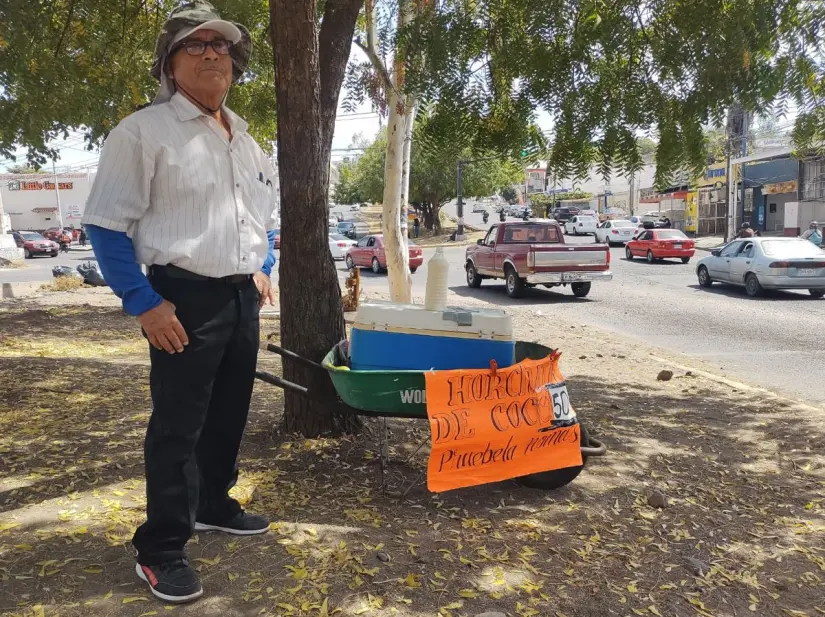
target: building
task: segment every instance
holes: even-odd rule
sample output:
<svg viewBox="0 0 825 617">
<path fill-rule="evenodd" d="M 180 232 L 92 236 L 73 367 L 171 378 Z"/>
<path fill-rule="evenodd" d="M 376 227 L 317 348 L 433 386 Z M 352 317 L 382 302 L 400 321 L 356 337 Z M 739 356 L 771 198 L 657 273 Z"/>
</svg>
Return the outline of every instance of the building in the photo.
<svg viewBox="0 0 825 617">
<path fill-rule="evenodd" d="M 726 163 L 709 164 L 702 177 L 698 178 L 694 183 L 696 208 L 696 217 L 695 232 L 701 236 L 724 236 L 726 221 L 726 198 L 727 176 Z M 692 194 L 689 201 L 694 199 Z"/>
<path fill-rule="evenodd" d="M 84 172 L 58 174 L 56 187 L 52 174 L 0 174 L 0 194 L 6 215 L 8 215 L 12 229 L 42 231 L 50 227 L 58 226 L 62 220 L 63 225 L 69 227 L 79 227 L 86 201 L 89 195 L 95 173 Z M 60 212 L 58 212 L 58 196 L 60 205 Z"/>
</svg>

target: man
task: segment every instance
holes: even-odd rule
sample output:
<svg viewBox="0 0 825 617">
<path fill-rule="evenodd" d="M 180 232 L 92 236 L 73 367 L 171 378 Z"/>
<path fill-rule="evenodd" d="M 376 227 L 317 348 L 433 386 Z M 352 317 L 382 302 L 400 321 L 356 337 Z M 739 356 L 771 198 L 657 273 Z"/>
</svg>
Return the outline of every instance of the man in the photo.
<svg viewBox="0 0 825 617">
<path fill-rule="evenodd" d="M 268 519 L 246 513 L 228 494 L 237 477 L 236 460 L 248 413 L 259 345 L 259 309 L 273 297 L 269 275 L 274 262 L 275 196 L 270 180 L 274 175 L 266 157 L 247 132 L 247 124 L 223 104 L 231 84 L 241 76 L 252 52 L 249 32 L 242 26 L 223 21 L 208 2 L 198 1 L 182 4 L 171 13 L 157 42 L 152 73 L 162 84 L 154 103 L 124 119 L 107 137 L 83 221 L 105 277 L 128 313 L 135 316 L 150 344 L 152 413 L 144 445 L 148 519 L 134 534 L 133 544 L 137 551 L 136 574 L 149 585 L 154 595 L 168 602 L 188 602 L 201 596 L 203 591 L 183 549 L 194 531 L 216 530 L 244 536 L 268 531 Z M 145 277 L 138 264 L 145 264 L 149 272 Z"/>
<path fill-rule="evenodd" d="M 801 236 L 802 239 L 809 240 L 814 236 L 813 242 L 818 245 L 821 241 L 822 236 L 819 231 L 818 222 L 814 221 L 809 224 L 809 227 Z M 817 242 L 817 236 L 820 240 L 820 242 Z"/>
<path fill-rule="evenodd" d="M 743 222 L 740 227 L 739 231 L 734 238 L 749 238 L 754 237 L 755 233 L 748 222 Z"/>
</svg>

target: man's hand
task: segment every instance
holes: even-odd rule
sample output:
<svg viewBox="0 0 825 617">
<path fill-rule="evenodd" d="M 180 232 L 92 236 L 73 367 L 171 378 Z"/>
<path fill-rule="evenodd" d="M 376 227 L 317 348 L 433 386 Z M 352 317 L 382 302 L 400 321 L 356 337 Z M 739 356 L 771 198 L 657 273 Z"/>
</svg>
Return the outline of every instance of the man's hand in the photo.
<svg viewBox="0 0 825 617">
<path fill-rule="evenodd" d="M 259 307 L 262 308 L 268 300 L 270 305 L 275 305 L 274 293 L 270 277 L 260 270 L 254 274 L 253 279 L 260 294 Z"/>
<path fill-rule="evenodd" d="M 176 306 L 165 299 L 160 305 L 138 316 L 137 320 L 145 332 L 150 343 L 158 350 L 162 349 L 171 354 L 183 352 L 184 346 L 189 344 L 188 337 L 182 325 L 176 316 Z"/>
</svg>

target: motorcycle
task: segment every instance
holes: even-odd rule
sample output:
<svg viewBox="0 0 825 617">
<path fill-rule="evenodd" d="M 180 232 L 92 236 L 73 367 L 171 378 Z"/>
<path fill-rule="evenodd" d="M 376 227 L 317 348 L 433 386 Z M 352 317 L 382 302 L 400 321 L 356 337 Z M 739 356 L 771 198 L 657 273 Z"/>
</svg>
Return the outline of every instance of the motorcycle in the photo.
<svg viewBox="0 0 825 617">
<path fill-rule="evenodd" d="M 61 240 L 59 244 L 59 252 L 64 253 L 68 253 L 70 249 L 70 243 L 65 241 L 66 240 Z"/>
<path fill-rule="evenodd" d="M 483 222 L 486 224 L 488 221 L 489 217 L 489 213 L 485 212 L 482 215 Z"/>
<path fill-rule="evenodd" d="M 506 220 L 506 215 L 503 209 L 500 213 L 499 217 L 501 222 L 505 222 Z"/>
</svg>

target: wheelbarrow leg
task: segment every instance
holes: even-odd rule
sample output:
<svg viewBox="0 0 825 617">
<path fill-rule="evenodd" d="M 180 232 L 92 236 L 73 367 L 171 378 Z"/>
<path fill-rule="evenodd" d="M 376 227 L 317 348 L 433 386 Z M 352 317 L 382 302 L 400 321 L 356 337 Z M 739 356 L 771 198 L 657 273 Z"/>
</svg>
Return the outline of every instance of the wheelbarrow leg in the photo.
<svg viewBox="0 0 825 617">
<path fill-rule="evenodd" d="M 389 462 L 388 429 L 386 415 L 381 420 L 380 453 L 381 483 L 382 495 L 386 495 L 387 485 L 387 474 Z"/>
</svg>

